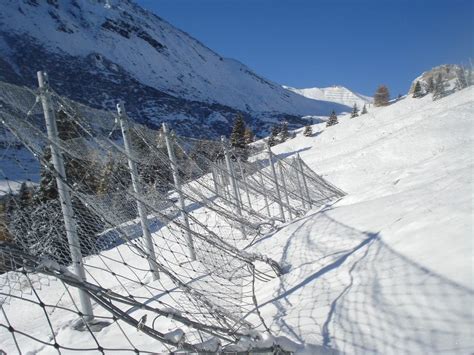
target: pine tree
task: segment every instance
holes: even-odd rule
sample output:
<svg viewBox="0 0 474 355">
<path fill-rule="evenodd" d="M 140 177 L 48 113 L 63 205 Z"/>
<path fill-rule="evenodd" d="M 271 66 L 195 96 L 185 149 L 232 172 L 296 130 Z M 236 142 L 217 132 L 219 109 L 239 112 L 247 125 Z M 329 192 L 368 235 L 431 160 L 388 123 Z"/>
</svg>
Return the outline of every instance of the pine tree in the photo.
<svg viewBox="0 0 474 355">
<path fill-rule="evenodd" d="M 64 227 L 54 169 L 50 147 L 46 147 L 43 152 L 42 160 L 43 164 L 40 169 L 40 182 L 38 190 L 31 198 L 26 184 L 21 197 L 25 203 L 21 203 L 11 211 L 12 219 L 12 227 L 19 229 L 15 234 L 16 238 L 20 238 L 19 243 L 39 253 L 53 254 L 54 259 L 66 264 L 70 262 L 69 249 Z M 75 190 L 84 193 L 96 193 L 98 180 L 94 170 L 95 165 L 91 159 L 79 159 L 68 154 L 63 154 L 66 178 L 69 185 L 73 185 Z M 84 255 L 88 255 L 95 246 L 95 234 L 102 229 L 103 223 L 95 213 L 78 199 L 73 196 L 72 201 L 77 223 L 79 239 Z M 56 117 L 59 139 L 66 144 L 70 140 L 80 138 L 82 129 L 73 117 L 68 116 L 64 111 L 59 110 Z M 26 226 L 28 230 L 22 230 Z"/>
<path fill-rule="evenodd" d="M 327 120 L 326 126 L 329 127 L 338 124 L 338 119 L 334 110 L 333 110 L 330 116 L 328 122 Z"/>
<path fill-rule="evenodd" d="M 310 125 L 308 125 L 304 127 L 303 135 L 307 137 L 311 137 L 313 133 L 312 130 L 312 126 Z"/>
<path fill-rule="evenodd" d="M 278 138 L 280 143 L 285 142 L 289 137 L 288 124 L 289 123 L 285 121 L 281 124 L 280 129 L 280 131 L 278 135 Z"/>
<path fill-rule="evenodd" d="M 367 114 L 368 112 L 366 106 L 366 105 L 365 103 L 361 112 L 361 115 Z"/>
<path fill-rule="evenodd" d="M 463 67 L 459 67 L 456 71 L 456 83 L 455 87 L 456 91 L 458 91 L 468 87 L 468 82 L 465 74 L 465 70 Z"/>
<path fill-rule="evenodd" d="M 245 123 L 243 119 L 242 115 L 238 114 L 234 122 L 234 124 L 230 138 L 230 142 L 232 147 L 243 149 L 244 149 L 246 145 L 245 140 L 245 129 L 246 131 Z"/>
<path fill-rule="evenodd" d="M 430 76 L 427 81 L 426 93 L 433 93 L 435 88 L 435 84 L 434 81 L 433 76 Z"/>
<path fill-rule="evenodd" d="M 97 177 L 95 173 L 96 167 L 92 159 L 79 159 L 68 154 L 63 154 L 63 157 L 67 181 L 71 184 L 77 184 L 76 189 L 84 193 L 93 194 L 96 190 L 98 182 Z M 52 162 L 52 154 L 48 145 L 44 150 L 42 159 L 44 163 L 40 169 L 40 185 L 39 190 L 35 197 L 41 201 L 56 199 L 58 195 L 57 187 L 55 177 L 53 173 L 54 169 Z M 64 142 L 75 139 L 80 138 L 82 130 L 77 122 L 63 111 L 59 110 L 56 115 L 58 134 L 59 139 Z"/>
<path fill-rule="evenodd" d="M 437 76 L 435 81 L 434 84 L 433 99 L 434 101 L 446 96 L 445 88 L 445 84 L 441 73 L 440 72 Z"/>
<path fill-rule="evenodd" d="M 0 241 L 6 241 L 10 239 L 11 238 L 10 234 L 8 230 L 7 209 L 7 197 L 3 197 L 0 201 Z M 1 270 L 3 265 L 0 265 L 0 272 L 4 271 L 2 270 Z"/>
<path fill-rule="evenodd" d="M 359 116 L 359 110 L 356 103 L 354 103 L 351 114 L 351 118 L 354 118 Z"/>
<path fill-rule="evenodd" d="M 414 87 L 413 94 L 413 98 L 419 98 L 423 96 L 423 94 L 420 82 L 418 81 L 417 81 Z"/>
<path fill-rule="evenodd" d="M 126 190 L 131 183 L 131 178 L 129 170 L 126 162 L 118 160 L 111 154 L 109 154 L 106 162 L 102 168 L 99 177 L 98 181 L 97 194 L 100 196 L 111 193 L 119 191 Z M 159 171 L 156 172 L 158 175 Z"/>
<path fill-rule="evenodd" d="M 279 143 L 278 139 L 278 135 L 280 132 L 280 126 L 277 124 L 272 127 L 270 135 L 268 140 L 268 144 L 271 146 L 274 146 L 278 144 Z"/>
<path fill-rule="evenodd" d="M 45 201 L 54 199 L 58 198 L 58 192 L 56 184 L 55 178 L 51 172 L 55 170 L 52 163 L 52 158 L 51 151 L 48 145 L 43 151 L 42 159 L 43 163 L 40 168 L 40 180 L 38 193 L 35 195 L 35 199 L 37 199 L 40 201 Z"/>
<path fill-rule="evenodd" d="M 19 206 L 24 207 L 28 205 L 32 202 L 33 194 L 33 190 L 31 186 L 28 186 L 26 182 L 22 182 L 22 183 L 19 190 L 18 195 Z"/>
<path fill-rule="evenodd" d="M 376 91 L 375 95 L 374 96 L 374 105 L 377 107 L 383 106 L 387 106 L 389 104 L 389 100 L 390 96 L 388 88 L 384 85 L 380 85 Z"/>
<path fill-rule="evenodd" d="M 243 160 L 246 160 L 248 157 L 248 152 L 247 145 L 245 139 L 245 129 L 246 131 L 245 123 L 243 118 L 240 114 L 235 118 L 234 124 L 230 138 L 230 143 L 233 148 L 236 155 Z"/>
</svg>

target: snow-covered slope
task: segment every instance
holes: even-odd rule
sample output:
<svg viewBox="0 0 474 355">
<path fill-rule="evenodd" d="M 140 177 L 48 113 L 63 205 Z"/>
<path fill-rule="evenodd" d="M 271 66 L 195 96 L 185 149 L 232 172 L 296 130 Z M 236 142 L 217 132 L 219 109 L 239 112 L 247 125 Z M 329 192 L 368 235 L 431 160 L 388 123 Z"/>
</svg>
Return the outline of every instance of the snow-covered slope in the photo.
<svg viewBox="0 0 474 355">
<path fill-rule="evenodd" d="M 299 353 L 320 354 L 395 354 L 472 353 L 474 349 L 474 292 L 472 264 L 472 183 L 474 136 L 474 88 L 470 87 L 434 102 L 429 95 L 421 99 L 405 98 L 387 107 L 370 109 L 368 114 L 352 119 L 348 115 L 339 117 L 340 124 L 329 128 L 322 124 L 313 126 L 314 137 L 304 137 L 299 131 L 297 137 L 273 148 L 275 153 L 287 157 L 299 152 L 306 163 L 348 194 L 343 199 L 320 210 L 312 210 L 307 215 L 284 226 L 276 233 L 264 236 L 246 250 L 261 252 L 280 262 L 287 271 L 283 276 L 266 283 L 258 281 L 256 296 L 260 314 L 273 335 L 287 337 L 299 345 Z M 56 354 L 56 349 L 34 341 L 34 336 L 50 343 L 52 330 L 59 344 L 82 348 L 95 346 L 94 340 L 69 326 L 75 315 L 51 312 L 55 329 L 44 326 L 44 310 L 32 302 L 27 303 L 14 299 L 4 306 L 23 349 L 42 354 Z M 95 335 L 107 346 L 126 347 L 130 341 L 138 348 L 154 352 L 165 351 L 156 341 L 133 328 L 125 326 L 130 339 L 124 337 L 121 329 L 115 323 Z M 61 282 L 52 282 L 41 289 L 41 299 L 54 305 L 64 292 Z M 126 263 L 144 263 L 136 254 L 122 246 L 105 252 L 110 256 L 120 253 Z M 0 328 L 0 344 L 9 353 L 16 353 L 15 340 L 6 328 Z M 95 281 L 113 289 L 117 281 L 111 277 L 97 281 L 93 275 Z M 102 260 L 94 255 L 87 258 L 87 265 L 102 265 Z M 258 312 L 252 312 L 246 316 L 249 321 L 260 324 Z M 164 317 L 156 325 L 166 328 L 171 320 Z M 199 208 L 194 211 L 196 218 L 209 218 L 208 212 L 202 215 Z M 137 288 L 133 293 L 151 297 L 145 289 Z M 168 300 L 164 292 L 153 296 L 159 300 Z M 32 334 L 32 339 L 21 335 L 18 331 Z M 66 298 L 60 305 L 72 307 Z M 95 311 L 99 314 L 106 312 L 96 307 Z M 135 310 L 141 316 L 146 310 Z"/>
<path fill-rule="evenodd" d="M 372 98 L 352 91 L 342 86 L 334 86 L 323 88 L 306 88 L 300 89 L 284 86 L 283 87 L 291 91 L 308 98 L 316 100 L 328 101 L 338 103 L 347 106 L 352 107 L 355 103 L 361 108 L 365 104 L 371 103 L 373 100 Z"/>
<path fill-rule="evenodd" d="M 218 113 L 227 124 L 241 110 L 256 130 L 265 131 L 263 118 L 283 119 L 287 115 L 325 114 L 333 108 L 340 112 L 345 107 L 333 103 L 310 100 L 284 89 L 279 85 L 259 76 L 237 60 L 223 58 L 187 34 L 177 29 L 159 17 L 143 9 L 130 0 L 48 0 L 5 0 L 0 2 L 0 80 L 16 84 L 26 84 L 31 87 L 35 86 L 35 72 L 41 68 L 49 71 L 52 83 L 56 90 L 78 101 L 97 107 L 111 107 L 117 100 L 124 99 L 135 119 L 154 123 L 164 120 L 192 123 L 198 121 L 206 121 L 212 115 Z M 211 123 L 207 133 L 217 132 L 225 133 L 226 126 L 221 119 Z"/>
<path fill-rule="evenodd" d="M 258 298 L 263 316 L 274 320 L 267 323 L 276 335 L 285 335 L 305 345 L 308 354 L 315 351 L 312 345 L 322 345 L 346 353 L 472 353 L 474 349 L 474 278 L 472 265 L 473 207 L 472 173 L 474 168 L 474 88 L 470 87 L 433 103 L 430 95 L 421 99 L 406 98 L 388 107 L 371 109 L 368 114 L 354 119 L 342 116 L 338 125 L 328 128 L 321 124 L 313 126 L 314 137 L 304 137 L 300 134 L 294 139 L 275 147 L 275 151 L 286 156 L 299 151 L 304 161 L 330 181 L 349 194 L 336 204 L 308 214 L 271 237 L 257 243 L 256 248 L 289 266 L 289 272 L 270 287 L 261 289 Z"/>
</svg>

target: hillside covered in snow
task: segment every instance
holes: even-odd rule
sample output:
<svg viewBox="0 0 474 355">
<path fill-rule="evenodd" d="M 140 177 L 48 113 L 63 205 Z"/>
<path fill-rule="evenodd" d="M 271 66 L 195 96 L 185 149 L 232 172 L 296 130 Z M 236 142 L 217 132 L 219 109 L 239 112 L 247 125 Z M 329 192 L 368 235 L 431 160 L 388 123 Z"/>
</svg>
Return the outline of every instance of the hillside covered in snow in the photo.
<svg viewBox="0 0 474 355">
<path fill-rule="evenodd" d="M 323 88 L 319 88 L 315 87 L 311 88 L 305 88 L 301 89 L 284 86 L 283 87 L 291 91 L 303 96 L 311 99 L 316 100 L 328 101 L 341 104 L 346 106 L 351 107 L 356 103 L 360 109 L 365 104 L 369 104 L 373 102 L 373 98 L 354 92 L 345 87 L 341 86 L 334 86 Z"/>
<path fill-rule="evenodd" d="M 294 93 L 260 76 L 237 60 L 224 58 L 187 34 L 177 29 L 156 15 L 143 9 L 130 0 L 90 0 L 86 1 L 68 0 L 61 1 L 15 0 L 5 0 L 0 3 L 0 81 L 36 88 L 36 71 L 43 70 L 49 72 L 52 86 L 60 94 L 93 107 L 112 109 L 118 100 L 125 100 L 128 109 L 134 119 L 152 126 L 164 121 L 170 121 L 180 132 L 195 136 L 216 136 L 229 133 L 231 122 L 240 112 L 259 135 L 265 134 L 273 123 L 286 119 L 293 126 L 304 125 L 301 115 L 328 115 L 332 108 L 339 112 L 346 110 L 345 106 L 334 102 L 310 100 Z M 205 123 L 209 128 L 204 131 L 193 130 L 193 125 Z"/>
<path fill-rule="evenodd" d="M 304 344 L 306 353 L 318 353 L 320 344 L 344 353 L 453 353 L 465 354 L 474 351 L 474 290 L 472 260 L 473 251 L 472 184 L 474 138 L 474 88 L 470 87 L 438 101 L 432 101 L 430 95 L 420 99 L 408 97 L 388 107 L 370 109 L 368 114 L 352 119 L 348 115 L 339 117 L 339 124 L 328 128 L 321 124 L 313 126 L 314 137 L 299 136 L 274 148 L 281 155 L 300 153 L 303 159 L 316 171 L 349 194 L 341 200 L 318 211 L 314 210 L 300 220 L 290 224 L 274 235 L 256 244 L 257 250 L 265 250 L 270 256 L 289 267 L 290 272 L 274 282 L 272 288 L 260 290 L 258 297 L 263 315 L 274 318 L 269 327 L 278 335 L 284 335 Z"/>
<path fill-rule="evenodd" d="M 267 335 L 267 342 L 278 341 L 300 354 L 472 353 L 474 349 L 474 316 L 473 312 L 474 292 L 472 264 L 472 183 L 474 135 L 474 88 L 470 87 L 433 102 L 430 94 L 418 99 L 407 97 L 385 107 L 371 108 L 367 114 L 351 119 L 349 115 L 339 116 L 339 123 L 331 127 L 321 124 L 313 125 L 313 137 L 305 137 L 299 130 L 296 137 L 272 148 L 277 158 L 291 158 L 299 154 L 308 166 L 347 194 L 338 201 L 311 210 L 305 215 L 277 227 L 272 233 L 257 236 L 245 249 L 245 255 L 260 253 L 278 262 L 285 274 L 252 285 L 258 307 L 251 306 L 248 313 L 239 313 L 240 318 L 253 324 L 263 324 L 255 331 Z M 17 350 L 15 343 L 18 339 L 23 350 L 43 354 L 57 353 L 51 339 L 63 346 L 96 349 L 97 342 L 111 348 L 127 348 L 131 346 L 151 352 L 168 351 L 163 345 L 132 326 L 115 321 L 93 337 L 70 326 L 78 315 L 65 312 L 72 304 L 62 284 L 56 280 L 41 286 L 41 299 L 61 307 L 50 310 L 51 328 L 45 327 L 45 311 L 37 305 L 33 293 L 29 303 L 13 298 L 3 306 L 17 338 L 5 327 L 0 328 L 0 344 L 8 354 Z M 153 281 L 147 273 L 143 257 L 122 245 L 85 259 L 90 279 L 102 286 L 117 292 L 124 286 L 138 299 L 168 309 L 176 304 L 172 294 L 177 290 L 166 277 Z M 169 339 L 183 339 L 174 319 L 187 313 L 176 313 L 152 320 L 153 313 L 144 308 L 129 306 L 126 314 L 137 319 L 148 313 L 148 324 L 166 333 Z M 176 258 L 173 251 L 181 249 L 173 234 L 162 234 L 165 227 L 154 221 L 153 228 L 157 250 L 167 262 Z M 213 225 L 216 220 L 215 211 L 206 210 L 187 200 L 189 212 L 195 219 Z M 205 289 L 216 285 L 206 277 L 215 271 L 206 269 L 202 280 L 197 277 L 190 282 Z M 193 261 L 189 270 L 194 277 L 201 266 Z M 115 261 L 112 278 L 103 265 Z M 95 303 L 96 314 L 106 317 L 107 312 Z M 188 263 L 170 263 L 177 271 Z M 262 199 L 247 198 L 255 205 L 262 204 Z M 230 239 L 236 237 L 226 230 L 222 233 Z M 7 324 L 6 315 L 0 315 L 1 324 Z M 126 226 L 132 229 L 137 221 L 129 221 Z M 186 293 L 179 292 L 178 305 Z M 132 264 L 138 276 L 127 269 Z M 192 309 L 192 304 L 184 303 L 182 307 Z M 140 275 L 140 284 L 132 281 Z"/>
</svg>

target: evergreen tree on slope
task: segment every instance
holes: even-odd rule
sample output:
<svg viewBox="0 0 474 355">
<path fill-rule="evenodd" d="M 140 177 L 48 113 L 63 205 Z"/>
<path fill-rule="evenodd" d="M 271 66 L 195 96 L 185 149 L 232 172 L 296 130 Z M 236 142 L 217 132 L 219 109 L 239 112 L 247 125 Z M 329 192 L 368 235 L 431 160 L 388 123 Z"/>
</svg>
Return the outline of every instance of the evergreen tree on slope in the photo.
<svg viewBox="0 0 474 355">
<path fill-rule="evenodd" d="M 337 124 L 338 124 L 338 119 L 334 110 L 333 110 L 329 118 L 329 119 L 326 124 L 327 127 L 333 126 Z"/>
<path fill-rule="evenodd" d="M 426 94 L 427 93 L 433 93 L 435 88 L 435 85 L 433 76 L 430 76 L 427 80 Z"/>
<path fill-rule="evenodd" d="M 441 72 L 437 76 L 435 81 L 434 82 L 433 101 L 437 100 L 446 96 L 445 85 Z"/>
<path fill-rule="evenodd" d="M 423 96 L 422 88 L 420 83 L 421 82 L 417 81 L 414 88 L 413 93 L 413 98 L 419 98 Z"/>
<path fill-rule="evenodd" d="M 242 160 L 246 160 L 248 156 L 247 146 L 245 138 L 245 133 L 246 129 L 245 124 L 243 117 L 239 114 L 235 119 L 234 124 L 230 138 L 230 142 L 231 146 L 235 149 L 236 153 Z"/>
<path fill-rule="evenodd" d="M 389 100 L 390 96 L 388 88 L 384 85 L 380 85 L 376 91 L 374 95 L 374 105 L 377 107 L 383 106 L 387 106 L 389 104 Z"/>
<path fill-rule="evenodd" d="M 280 133 L 279 131 L 278 138 L 280 143 L 284 142 L 289 138 L 288 123 L 289 122 L 284 121 L 281 126 L 280 129 Z"/>
<path fill-rule="evenodd" d="M 270 135 L 268 141 L 269 146 L 274 146 L 278 144 L 278 135 L 280 132 L 280 126 L 277 124 L 272 127 Z"/>
<path fill-rule="evenodd" d="M 354 118 L 359 116 L 359 110 L 356 103 L 354 103 L 351 114 L 351 118 Z"/>
</svg>

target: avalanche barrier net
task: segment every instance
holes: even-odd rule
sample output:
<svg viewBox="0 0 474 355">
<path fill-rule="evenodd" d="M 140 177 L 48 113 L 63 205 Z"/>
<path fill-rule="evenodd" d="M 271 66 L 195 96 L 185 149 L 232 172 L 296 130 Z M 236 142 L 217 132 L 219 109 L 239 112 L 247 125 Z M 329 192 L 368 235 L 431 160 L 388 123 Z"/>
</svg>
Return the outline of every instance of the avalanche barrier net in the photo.
<svg viewBox="0 0 474 355">
<path fill-rule="evenodd" d="M 65 99 L 50 89 L 45 81 L 38 91 L 2 84 L 0 91 L 0 129 L 4 137 L 0 160 L 0 338 L 22 353 L 47 349 L 54 353 L 89 352 L 116 353 L 122 351 L 140 353 L 173 352 L 284 352 L 290 350 L 265 335 L 269 332 L 259 311 L 255 288 L 282 273 L 282 267 L 266 256 L 247 251 L 253 242 L 276 229 L 278 225 L 303 215 L 311 208 L 323 206 L 345 194 L 317 175 L 297 157 L 277 158 L 268 151 L 234 149 L 225 142 L 181 137 L 164 126 L 159 130 L 151 129 L 127 119 L 124 106 L 118 105 L 118 112 L 96 110 Z"/>
</svg>

